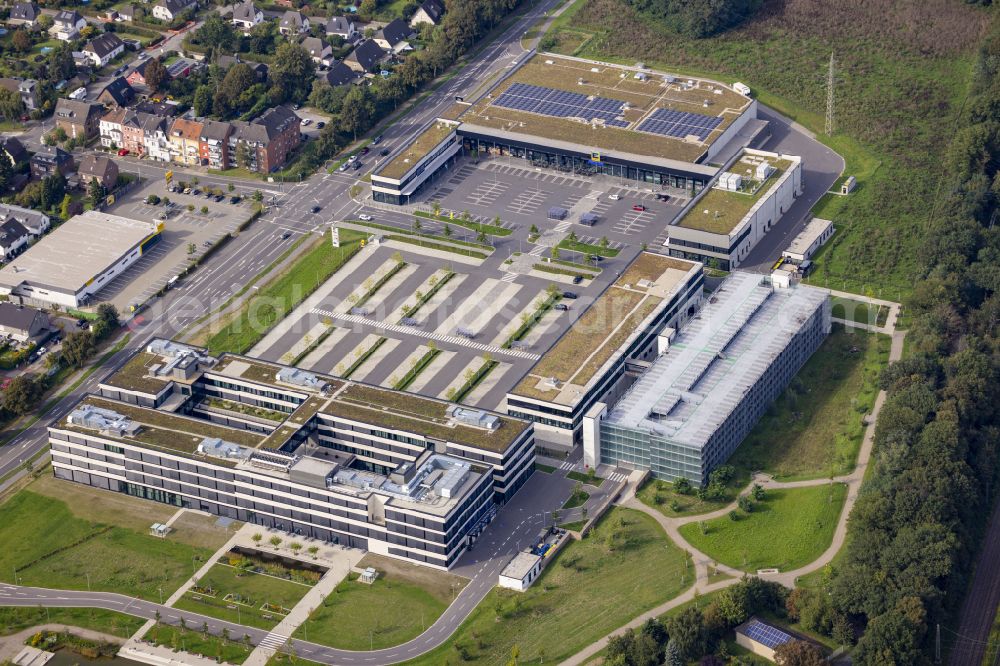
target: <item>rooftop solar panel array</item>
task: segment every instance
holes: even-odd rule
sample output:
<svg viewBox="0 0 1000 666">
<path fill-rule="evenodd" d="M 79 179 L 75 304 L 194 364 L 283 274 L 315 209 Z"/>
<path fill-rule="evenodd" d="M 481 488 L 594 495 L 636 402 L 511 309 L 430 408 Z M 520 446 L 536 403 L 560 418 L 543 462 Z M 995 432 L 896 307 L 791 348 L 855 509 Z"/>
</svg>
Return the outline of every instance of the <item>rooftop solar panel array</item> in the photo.
<svg viewBox="0 0 1000 666">
<path fill-rule="evenodd" d="M 617 127 L 628 127 L 628 122 L 619 119 L 624 102 L 618 100 L 600 97 L 591 97 L 582 94 L 522 83 L 514 83 L 494 100 L 493 105 L 501 107 L 555 117 L 568 118 L 582 118 L 588 121 L 599 119 L 610 125 Z"/>
<path fill-rule="evenodd" d="M 697 135 L 701 141 L 705 141 L 712 131 L 720 125 L 722 121 L 720 117 L 680 111 L 658 108 L 648 117 L 640 123 L 637 130 L 677 138 L 684 138 L 690 135 Z"/>
<path fill-rule="evenodd" d="M 755 641 L 772 649 L 774 649 L 783 644 L 793 640 L 793 637 L 787 633 L 777 628 L 765 624 L 755 619 L 749 622 L 744 629 L 745 635 Z"/>
</svg>

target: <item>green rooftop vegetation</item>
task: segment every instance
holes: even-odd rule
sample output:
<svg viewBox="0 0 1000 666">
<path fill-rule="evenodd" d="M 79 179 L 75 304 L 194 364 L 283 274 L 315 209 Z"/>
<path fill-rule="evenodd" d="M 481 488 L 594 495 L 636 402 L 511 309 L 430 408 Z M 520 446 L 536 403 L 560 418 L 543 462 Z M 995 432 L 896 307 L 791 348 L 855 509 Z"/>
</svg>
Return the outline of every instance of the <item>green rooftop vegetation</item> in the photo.
<svg viewBox="0 0 1000 666">
<path fill-rule="evenodd" d="M 171 380 L 147 376 L 150 366 L 162 363 L 161 357 L 141 350 L 116 372 L 106 379 L 103 383 L 113 387 L 127 390 L 154 393 L 159 393 Z"/>
<path fill-rule="evenodd" d="M 501 417 L 501 427 L 494 431 L 463 425 L 450 425 L 446 412 L 449 403 L 429 399 L 402 392 L 390 391 L 363 385 L 351 384 L 335 396 L 323 410 L 324 413 L 378 425 L 388 428 L 410 431 L 434 438 L 477 447 L 498 452 L 505 451 L 527 427 L 527 423 L 511 418 Z"/>
<path fill-rule="evenodd" d="M 455 131 L 456 124 L 437 121 L 422 133 L 410 144 L 379 170 L 376 175 L 388 178 L 400 178 L 421 159 L 429 153 L 450 134 Z"/>
<path fill-rule="evenodd" d="M 788 160 L 769 160 L 775 169 L 765 181 L 750 181 L 752 187 L 757 187 L 751 192 L 736 192 L 712 188 L 697 202 L 679 222 L 677 226 L 718 234 L 730 234 L 749 212 L 752 207 L 774 186 L 782 175 L 793 163 Z M 744 163 L 738 161 L 731 172 L 739 174 Z M 745 189 L 748 181 L 744 180 Z"/>
</svg>

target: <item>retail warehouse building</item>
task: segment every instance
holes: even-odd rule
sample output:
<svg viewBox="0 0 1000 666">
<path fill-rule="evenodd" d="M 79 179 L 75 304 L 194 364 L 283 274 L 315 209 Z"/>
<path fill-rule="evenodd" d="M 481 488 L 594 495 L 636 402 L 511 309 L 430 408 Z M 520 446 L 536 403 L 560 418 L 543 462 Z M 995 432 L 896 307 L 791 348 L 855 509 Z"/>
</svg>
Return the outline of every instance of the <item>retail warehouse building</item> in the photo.
<svg viewBox="0 0 1000 666">
<path fill-rule="evenodd" d="M 145 251 L 159 240 L 164 224 L 139 221 L 97 211 L 89 211 L 71 218 L 43 238 L 27 251 L 0 269 L 0 294 L 9 296 L 12 301 L 43 307 L 56 306 L 75 308 L 85 304 L 99 291 L 141 257 Z"/>
<path fill-rule="evenodd" d="M 443 569 L 450 568 L 531 474 L 534 460 L 533 426 L 527 421 L 233 355 L 209 356 L 202 349 L 156 339 L 100 385 L 98 394 L 85 396 L 65 418 L 49 429 L 54 474 L 58 478 L 342 544 Z"/>
<path fill-rule="evenodd" d="M 831 309 L 828 291 L 801 285 L 777 288 L 768 277 L 738 272 L 731 275 L 711 295 L 704 307 L 680 330 L 667 336 L 665 352 L 652 362 L 619 401 L 593 404 L 583 422 L 584 462 L 589 465 L 604 464 L 651 470 L 655 477 L 667 480 L 685 478 L 697 485 L 705 484 L 709 473 L 733 453 L 766 410 L 827 336 L 831 326 Z"/>
<path fill-rule="evenodd" d="M 501 156 L 523 160 L 529 165 L 588 175 L 599 174 L 644 183 L 652 187 L 696 194 L 706 187 L 720 169 L 712 164 L 734 140 L 745 143 L 756 126 L 757 102 L 721 83 L 657 72 L 640 65 L 627 67 L 551 54 L 538 54 L 524 59 L 474 103 L 458 102 L 448 115 L 431 123 L 424 132 L 375 170 L 372 177 L 373 199 L 384 203 L 405 204 L 443 173 L 459 154 Z"/>
</svg>

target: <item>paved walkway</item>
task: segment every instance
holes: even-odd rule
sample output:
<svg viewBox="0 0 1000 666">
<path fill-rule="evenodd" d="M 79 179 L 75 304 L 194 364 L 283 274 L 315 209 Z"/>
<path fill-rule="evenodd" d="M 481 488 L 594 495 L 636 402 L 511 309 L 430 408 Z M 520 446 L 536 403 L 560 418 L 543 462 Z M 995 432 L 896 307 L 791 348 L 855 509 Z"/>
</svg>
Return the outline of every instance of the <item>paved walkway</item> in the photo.
<svg viewBox="0 0 1000 666">
<path fill-rule="evenodd" d="M 716 562 L 708 555 L 694 548 L 680 533 L 680 527 L 690 523 L 725 516 L 739 505 L 737 500 L 711 513 L 672 518 L 636 499 L 634 484 L 630 484 L 619 500 L 619 504 L 645 513 L 656 520 L 675 544 L 690 554 L 695 564 L 695 585 L 681 595 L 647 612 L 588 646 L 562 663 L 569 665 L 583 665 L 606 646 L 609 638 L 629 628 L 636 628 L 650 617 L 656 617 L 694 598 L 695 594 L 703 594 L 715 591 L 736 583 L 747 572 Z M 830 563 L 845 542 L 848 518 L 860 491 L 871 457 L 877 418 L 886 398 L 885 390 L 877 394 L 864 435 L 856 466 L 850 474 L 829 479 L 818 479 L 788 482 L 779 482 L 766 475 L 756 475 L 749 486 L 739 494 L 748 494 L 754 482 L 771 489 L 808 487 L 833 483 L 844 483 L 849 488 L 830 546 L 816 560 L 795 570 L 775 573 L 759 574 L 762 579 L 778 582 L 787 587 L 794 587 L 799 577 L 817 571 Z M 889 358 L 890 362 L 899 360 L 902 354 L 905 332 L 893 332 Z M 709 566 L 735 578 L 712 583 L 709 578 Z"/>
</svg>

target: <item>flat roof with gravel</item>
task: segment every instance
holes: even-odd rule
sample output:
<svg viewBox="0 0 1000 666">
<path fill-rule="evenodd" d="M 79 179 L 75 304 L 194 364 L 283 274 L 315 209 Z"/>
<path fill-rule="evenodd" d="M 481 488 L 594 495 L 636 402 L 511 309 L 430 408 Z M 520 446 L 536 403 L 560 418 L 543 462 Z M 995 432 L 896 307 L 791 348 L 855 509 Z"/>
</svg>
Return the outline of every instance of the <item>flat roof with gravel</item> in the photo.
<svg viewBox="0 0 1000 666">
<path fill-rule="evenodd" d="M 513 390 L 513 394 L 571 406 L 583 397 L 587 385 L 607 362 L 622 354 L 631 338 L 640 334 L 643 322 L 669 303 L 669 298 L 686 284 L 700 269 L 701 264 L 646 252 L 639 254 L 619 278 L 579 317 L 559 340 L 538 362 Z"/>
<path fill-rule="evenodd" d="M 26 282 L 63 293 L 76 294 L 85 288 L 96 278 L 146 241 L 162 231 L 162 224 L 140 221 L 97 211 L 89 211 L 71 218 L 45 236 L 29 250 L 0 269 L 0 286 L 12 290 Z"/>
</svg>

